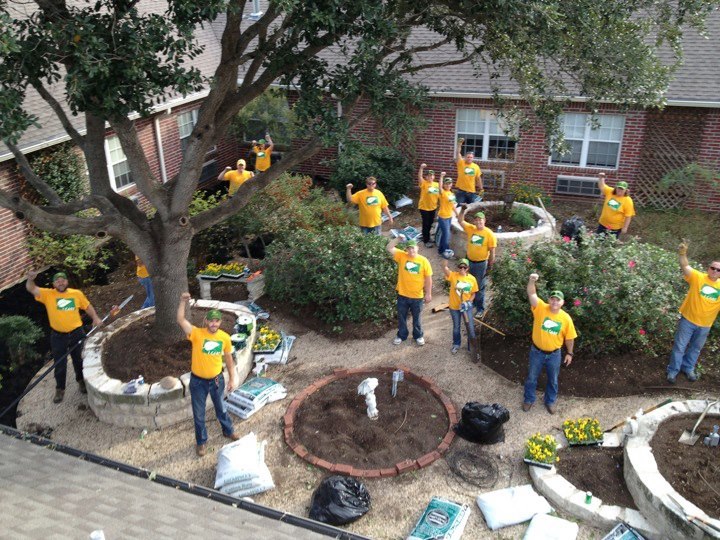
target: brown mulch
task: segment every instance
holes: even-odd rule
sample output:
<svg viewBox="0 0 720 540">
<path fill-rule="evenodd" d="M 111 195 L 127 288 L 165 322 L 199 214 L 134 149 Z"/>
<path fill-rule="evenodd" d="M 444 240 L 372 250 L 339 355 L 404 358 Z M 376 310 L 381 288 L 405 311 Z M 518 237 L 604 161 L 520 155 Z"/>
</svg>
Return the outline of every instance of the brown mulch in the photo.
<svg viewBox="0 0 720 540">
<path fill-rule="evenodd" d="M 502 226 L 502 232 L 520 232 L 526 229 L 513 222 L 510 218 L 510 214 L 504 211 L 504 206 L 498 207 L 490 206 L 481 210 L 485 213 L 486 219 L 486 226 L 490 228 L 492 231 L 497 232 L 498 226 Z M 465 219 L 472 222 L 471 216 Z"/>
<path fill-rule="evenodd" d="M 407 381 L 400 382 L 396 399 L 391 397 L 391 374 L 378 374 L 379 385 L 375 391 L 379 416 L 377 420 L 370 420 L 367 415 L 364 396 L 358 395 L 357 387 L 366 378 L 373 375 L 353 375 L 330 383 L 308 397 L 299 407 L 295 421 L 295 436 L 311 453 L 329 462 L 347 464 L 357 468 L 392 468 L 398 463 L 407 459 L 415 459 L 436 449 L 448 430 L 448 417 L 443 406 L 433 395 L 423 388 Z"/>
<path fill-rule="evenodd" d="M 634 395 L 645 392 L 682 389 L 687 388 L 696 391 L 716 389 L 720 387 L 720 375 L 716 371 L 705 373 L 696 383 L 690 383 L 680 374 L 677 385 L 670 385 L 666 380 L 667 357 L 652 357 L 635 353 L 620 354 L 603 356 L 593 356 L 586 354 L 576 354 L 572 363 L 569 367 L 562 365 L 559 378 L 559 395 L 583 397 L 610 397 Z M 482 350 L 482 362 L 506 378 L 517 383 L 523 384 L 527 375 L 530 337 L 503 337 L 483 327 L 481 336 Z M 546 379 L 544 370 L 538 381 L 538 391 L 544 391 Z"/>
<path fill-rule="evenodd" d="M 712 431 L 713 425 L 720 424 L 720 416 L 707 416 L 696 430 L 701 436 L 693 447 L 677 442 L 684 430 L 691 431 L 700 414 L 675 415 L 660 424 L 650 443 L 659 471 L 677 492 L 703 510 L 711 517 L 720 519 L 720 447 L 711 448 L 704 445 L 701 440 Z"/>
<path fill-rule="evenodd" d="M 626 486 L 623 475 L 624 453 L 623 448 L 607 448 L 596 446 L 576 446 L 564 449 L 559 453 L 560 461 L 556 463 L 556 467 L 562 476 L 581 491 L 590 491 L 596 497 L 602 500 L 604 504 L 615 505 L 628 508 L 637 509 L 631 495 Z"/>
</svg>

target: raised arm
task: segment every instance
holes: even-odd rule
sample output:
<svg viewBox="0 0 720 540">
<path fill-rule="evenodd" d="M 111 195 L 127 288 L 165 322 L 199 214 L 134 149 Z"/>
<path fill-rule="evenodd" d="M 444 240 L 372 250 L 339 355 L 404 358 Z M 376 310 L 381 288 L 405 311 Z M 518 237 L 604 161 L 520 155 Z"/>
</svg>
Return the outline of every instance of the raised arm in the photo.
<svg viewBox="0 0 720 540">
<path fill-rule="evenodd" d="M 40 296 L 40 291 L 39 287 L 35 284 L 35 280 L 38 274 L 38 272 L 33 269 L 28 271 L 26 278 L 26 290 L 35 297 Z"/>
<path fill-rule="evenodd" d="M 537 273 L 530 274 L 527 286 L 527 293 L 529 302 L 532 308 L 537 307 L 539 300 L 536 289 L 536 283 L 539 278 Z"/>
<path fill-rule="evenodd" d="M 353 204 L 352 199 L 352 192 L 353 184 L 349 182 L 346 186 L 346 197 L 347 201 L 349 204 Z"/>
<path fill-rule="evenodd" d="M 225 174 L 231 170 L 232 170 L 232 168 L 228 166 L 219 174 L 217 180 L 220 181 L 224 181 L 225 179 Z"/>
<path fill-rule="evenodd" d="M 394 250 L 399 242 L 404 240 L 404 239 L 403 235 L 399 235 L 398 237 L 392 239 L 388 242 L 386 246 L 386 250 L 392 255 L 394 256 Z"/>
<path fill-rule="evenodd" d="M 678 250 L 679 261 L 680 267 L 682 271 L 685 276 L 689 276 L 691 274 L 692 270 L 688 260 L 687 255 L 688 247 L 685 241 L 679 245 Z"/>
<path fill-rule="evenodd" d="M 266 139 L 269 144 L 268 149 L 267 147 L 267 152 L 271 154 L 272 153 L 274 148 L 274 144 L 271 137 L 269 133 L 266 133 Z"/>
<path fill-rule="evenodd" d="M 191 296 L 189 292 L 185 292 L 181 294 L 180 301 L 178 306 L 176 320 L 178 324 L 181 328 L 187 337 L 192 331 L 192 324 L 186 319 L 185 314 L 185 310 L 186 302 L 190 300 Z"/>
<path fill-rule="evenodd" d="M 442 262 L 442 266 L 445 277 L 447 278 L 450 276 L 451 272 L 448 266 L 448 261 L 445 259 L 443 259 Z"/>
<path fill-rule="evenodd" d="M 417 177 L 418 179 L 418 187 L 421 188 L 424 180 L 424 169 L 428 166 L 424 163 L 422 163 L 419 168 Z"/>
<path fill-rule="evenodd" d="M 601 171 L 598 175 L 598 187 L 601 192 L 601 194 L 606 186 L 605 179 L 605 173 Z"/>
<path fill-rule="evenodd" d="M 462 146 L 464 142 L 464 138 L 460 138 L 459 140 L 458 138 L 457 144 L 456 161 L 459 161 L 463 159 L 462 154 Z"/>
</svg>

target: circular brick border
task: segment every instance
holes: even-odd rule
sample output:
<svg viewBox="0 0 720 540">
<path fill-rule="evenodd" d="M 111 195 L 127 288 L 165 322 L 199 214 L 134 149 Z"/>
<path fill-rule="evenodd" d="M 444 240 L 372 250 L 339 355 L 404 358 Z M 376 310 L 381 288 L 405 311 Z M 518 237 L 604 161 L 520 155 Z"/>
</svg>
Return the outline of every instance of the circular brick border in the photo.
<svg viewBox="0 0 720 540">
<path fill-rule="evenodd" d="M 290 404 L 283 418 L 285 441 L 299 457 L 311 464 L 335 473 L 358 477 L 372 478 L 391 477 L 410 471 L 426 467 L 441 457 L 446 453 L 455 436 L 452 426 L 458 422 L 458 416 L 457 411 L 453 403 L 431 379 L 415 374 L 406 366 L 392 367 L 337 369 L 332 374 L 319 379 L 299 393 Z M 332 382 L 354 375 L 390 374 L 397 369 L 403 370 L 405 380 L 423 387 L 442 403 L 448 416 L 449 425 L 447 433 L 436 449 L 416 459 L 409 459 L 399 462 L 393 468 L 373 469 L 358 469 L 346 464 L 329 462 L 310 453 L 305 446 L 295 438 L 294 429 L 294 422 L 297 411 L 304 400 L 324 386 Z"/>
</svg>

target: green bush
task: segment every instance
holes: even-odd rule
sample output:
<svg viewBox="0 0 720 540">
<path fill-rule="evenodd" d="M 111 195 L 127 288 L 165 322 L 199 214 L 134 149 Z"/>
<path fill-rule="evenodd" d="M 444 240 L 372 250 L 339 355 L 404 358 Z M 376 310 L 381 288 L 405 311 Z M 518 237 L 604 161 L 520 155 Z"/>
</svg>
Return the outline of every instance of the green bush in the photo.
<svg viewBox="0 0 720 540">
<path fill-rule="evenodd" d="M 378 180 L 378 188 L 385 196 L 390 204 L 409 192 L 414 181 L 414 173 L 412 164 L 403 153 L 391 147 L 366 145 L 359 142 L 352 142 L 347 144 L 337 158 L 335 170 L 330 180 L 330 184 L 342 194 L 345 194 L 345 187 L 349 182 L 354 185 L 353 191 L 365 188 L 365 179 L 369 176 L 375 176 Z"/>
<path fill-rule="evenodd" d="M 63 236 L 41 231 L 34 230 L 26 239 L 26 245 L 35 268 L 43 268 L 49 266 L 59 266 L 77 278 L 83 283 L 89 280 L 97 269 L 107 270 L 109 253 L 94 237 L 83 235 L 75 235 Z"/>
<path fill-rule="evenodd" d="M 68 202 L 81 196 L 86 190 L 86 178 L 84 162 L 78 153 L 70 143 L 65 143 L 50 150 L 33 154 L 29 160 L 31 167 L 36 174 L 55 190 L 63 201 Z"/>
<path fill-rule="evenodd" d="M 190 251 L 190 260 L 195 268 L 211 263 L 221 264 L 229 261 L 235 253 L 238 242 L 238 235 L 236 229 L 228 219 L 214 226 L 197 233 L 192 240 Z M 216 206 L 226 199 L 227 194 L 215 194 L 203 191 L 196 191 L 189 207 L 189 214 L 193 216 Z M 194 279 L 194 274 L 187 274 Z"/>
<path fill-rule="evenodd" d="M 39 355 L 35 348 L 36 343 L 42 338 L 43 333 L 39 326 L 28 317 L 15 315 L 9 316 L 4 315 L 0 317 L 0 343 L 4 343 L 9 362 L 5 362 L 3 369 L 9 372 L 29 361 L 36 359 Z"/>
<path fill-rule="evenodd" d="M 514 206 L 510 216 L 512 222 L 520 227 L 524 229 L 528 229 L 535 225 L 535 216 L 532 211 L 528 208 L 524 206 Z"/>
<path fill-rule="evenodd" d="M 299 229 L 273 242 L 268 249 L 265 262 L 266 293 L 272 298 L 300 306 L 312 306 L 318 318 L 329 323 L 373 321 L 377 323 L 393 316 L 395 300 L 396 266 L 385 249 L 386 240 L 379 236 L 362 234 L 356 226 L 328 227 L 317 233 Z"/>
<path fill-rule="evenodd" d="M 511 331 L 518 334 L 530 333 L 532 319 L 526 293 L 529 273 L 539 272 L 538 295 L 547 302 L 547 292 L 558 289 L 565 293 L 565 308 L 572 317 L 579 335 L 578 347 L 596 354 L 635 351 L 656 355 L 667 352 L 672 344 L 677 322 L 677 310 L 687 290 L 679 268 L 676 254 L 653 245 L 629 241 L 620 245 L 615 239 L 586 235 L 579 244 L 568 239 L 533 244 L 528 248 L 514 242 L 509 245 L 504 255 L 495 265 L 493 271 L 493 307 L 503 324 Z"/>
</svg>

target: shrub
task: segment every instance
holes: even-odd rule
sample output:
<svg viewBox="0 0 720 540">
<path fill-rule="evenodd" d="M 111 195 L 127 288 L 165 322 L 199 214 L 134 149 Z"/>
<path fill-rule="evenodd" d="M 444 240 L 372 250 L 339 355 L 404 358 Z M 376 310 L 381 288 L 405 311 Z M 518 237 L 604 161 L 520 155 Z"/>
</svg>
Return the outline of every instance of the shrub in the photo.
<svg viewBox="0 0 720 540">
<path fill-rule="evenodd" d="M 565 293 L 565 309 L 573 318 L 578 334 L 577 348 L 599 354 L 633 351 L 640 351 L 654 355 L 666 352 L 672 343 L 677 321 L 677 310 L 686 292 L 686 286 L 680 274 L 676 254 L 653 245 L 629 241 L 621 245 L 612 237 L 584 235 L 580 244 L 572 242 L 567 238 L 560 241 L 536 243 L 528 248 L 512 242 L 493 270 L 493 305 L 501 321 L 511 332 L 526 335 L 530 332 L 532 321 L 526 293 L 526 287 L 529 274 L 536 271 L 541 275 L 537 285 L 539 296 L 547 301 L 547 292 L 558 289 Z"/>
<path fill-rule="evenodd" d="M 35 268 L 41 268 L 49 266 L 59 266 L 78 278 L 80 282 L 84 283 L 90 279 L 97 268 L 104 270 L 109 269 L 108 261 L 109 253 L 94 237 L 82 235 L 74 235 L 64 236 L 36 230 L 26 238 L 26 245 Z"/>
<path fill-rule="evenodd" d="M 532 211 L 528 208 L 524 206 L 514 206 L 510 216 L 511 221 L 515 224 L 524 229 L 528 229 L 535 225 L 535 216 Z"/>
<path fill-rule="evenodd" d="M 0 343 L 4 343 L 9 360 L 9 362 L 5 362 L 3 369 L 11 372 L 16 368 L 29 361 L 36 359 L 40 356 L 35 349 L 35 345 L 42 338 L 43 333 L 39 326 L 28 317 L 15 315 L 9 316 L 0 316 Z"/>
<path fill-rule="evenodd" d="M 542 190 L 542 189 L 534 185 L 524 182 L 518 182 L 511 185 L 508 191 L 515 196 L 515 202 L 518 202 L 530 204 L 537 206 L 538 204 L 538 197 L 542 198 L 543 204 L 547 205 L 550 201 L 550 199 Z"/>
<path fill-rule="evenodd" d="M 190 253 L 196 267 L 203 263 L 216 263 L 221 264 L 230 260 L 233 256 L 238 238 L 237 231 L 228 219 L 214 226 L 200 232 L 193 237 L 191 245 Z M 193 216 L 216 206 L 226 199 L 226 194 L 215 194 L 203 191 L 196 191 L 189 207 L 189 214 Z"/>
<path fill-rule="evenodd" d="M 68 202 L 79 197 L 86 189 L 86 178 L 84 162 L 71 144 L 67 143 L 58 146 L 48 151 L 35 154 L 30 158 L 30 164 L 35 173 L 53 188 L 64 202 Z"/>
<path fill-rule="evenodd" d="M 269 247 L 265 261 L 266 293 L 272 298 L 301 306 L 313 306 L 318 318 L 329 323 L 371 321 L 378 322 L 390 318 L 394 313 L 396 272 L 395 265 L 385 249 L 386 240 L 379 236 L 362 234 L 357 227 L 345 226 L 341 227 L 328 227 L 316 233 L 304 230 L 297 230 L 273 242 Z"/>
<path fill-rule="evenodd" d="M 414 180 L 413 166 L 403 153 L 391 147 L 367 145 L 357 142 L 352 142 L 347 144 L 336 160 L 335 170 L 329 183 L 341 193 L 345 194 L 345 186 L 349 183 L 354 184 L 354 189 L 365 189 L 365 179 L 369 176 L 375 176 L 378 180 L 378 188 L 391 203 L 410 191 Z"/>
</svg>

